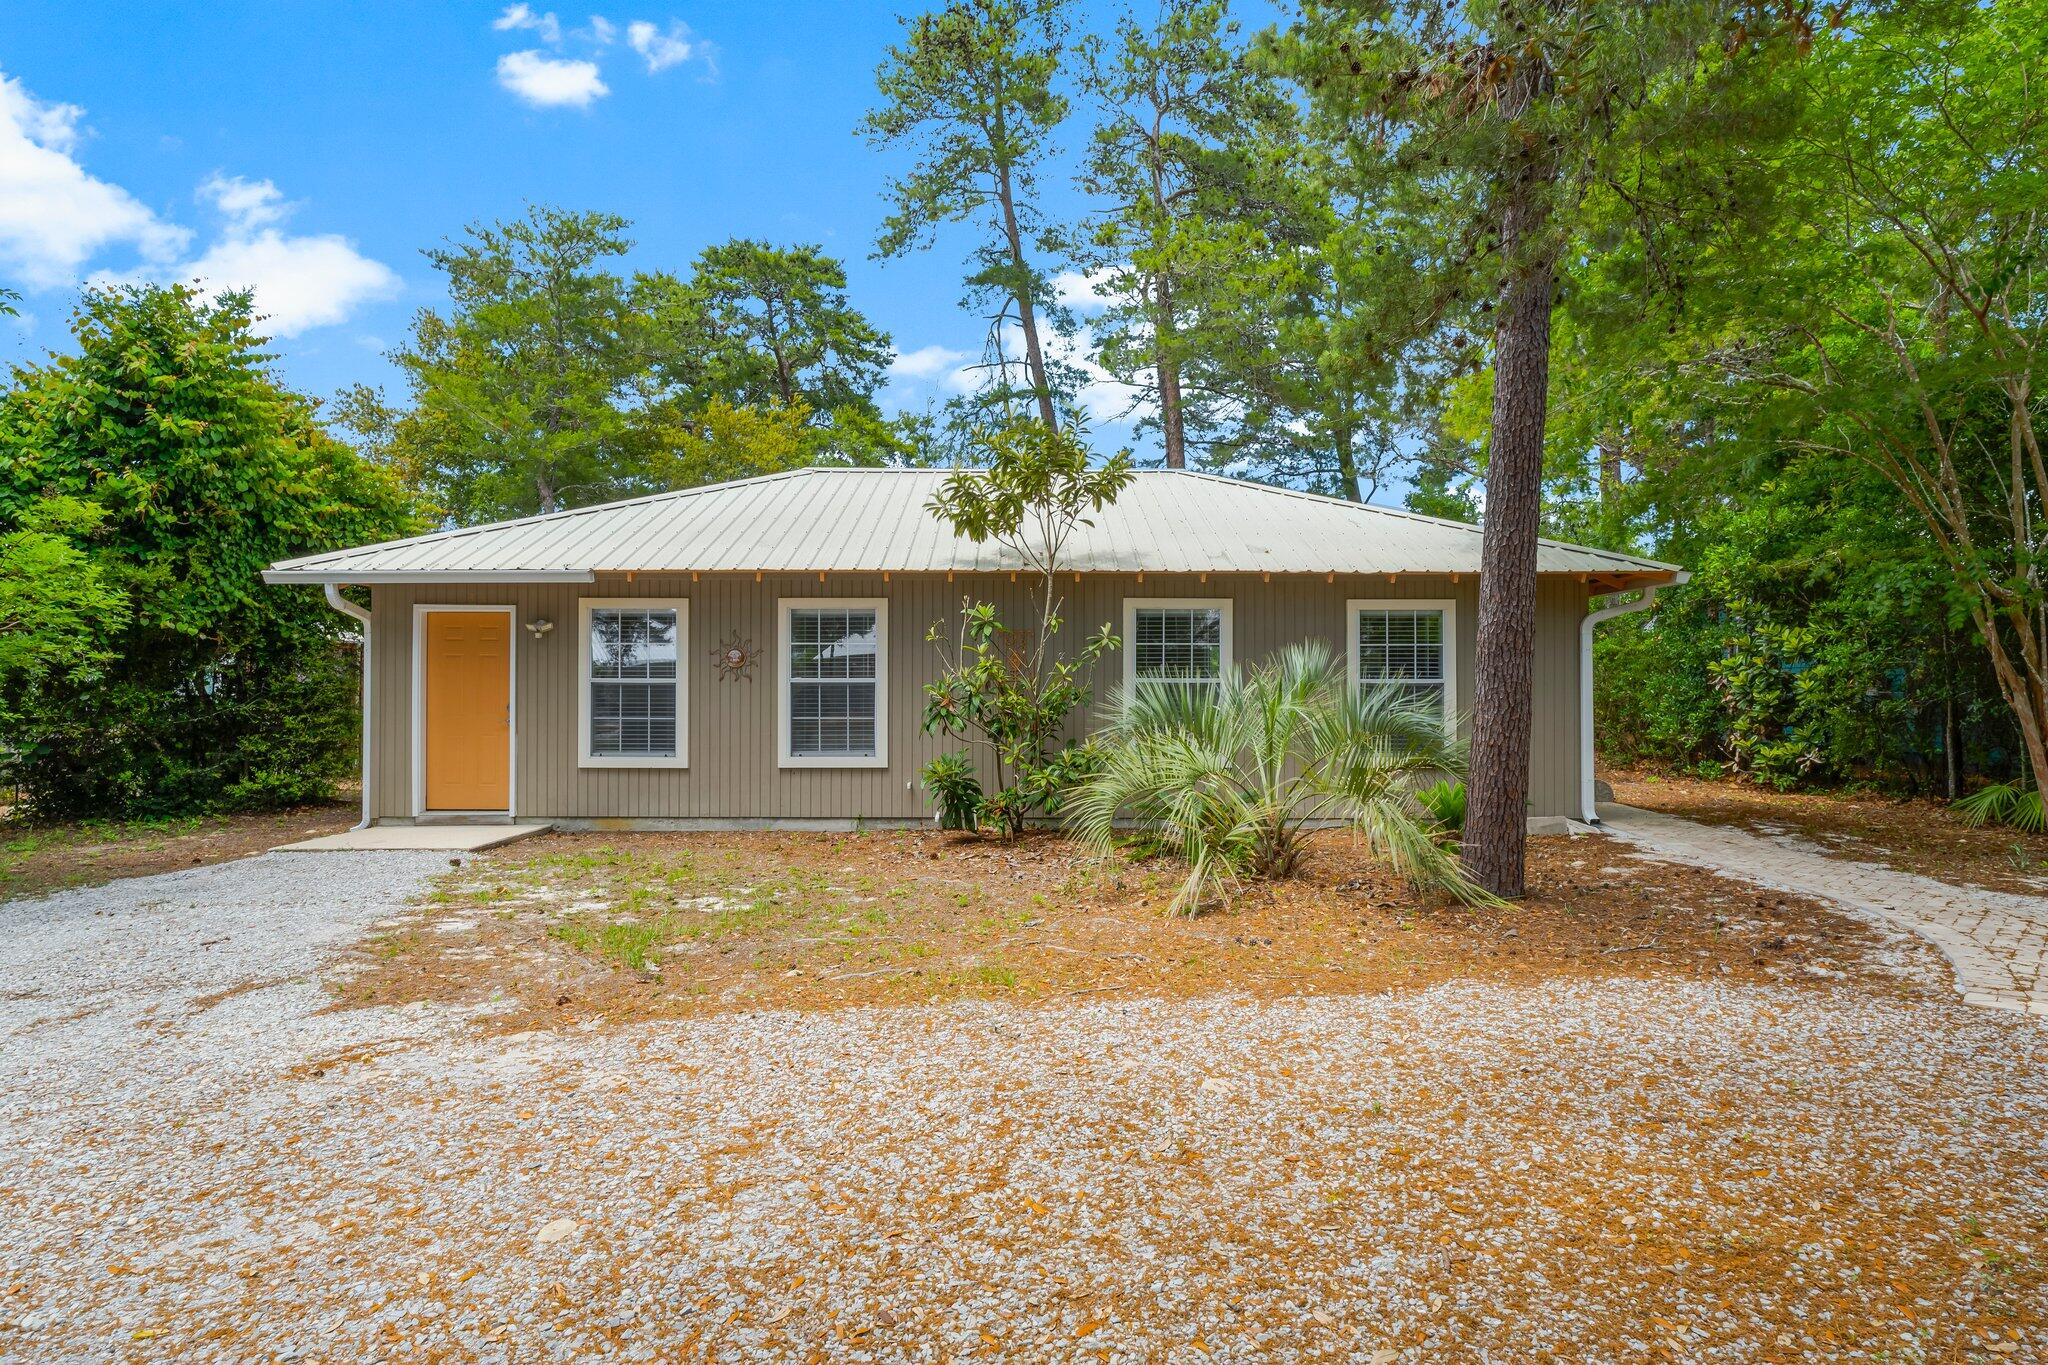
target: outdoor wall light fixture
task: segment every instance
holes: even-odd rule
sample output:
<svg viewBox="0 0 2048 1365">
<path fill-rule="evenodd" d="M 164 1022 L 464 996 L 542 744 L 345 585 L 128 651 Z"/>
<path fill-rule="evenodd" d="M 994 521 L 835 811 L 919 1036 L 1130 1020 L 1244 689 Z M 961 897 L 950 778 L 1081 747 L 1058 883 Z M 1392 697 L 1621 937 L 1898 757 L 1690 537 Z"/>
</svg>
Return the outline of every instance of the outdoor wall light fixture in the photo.
<svg viewBox="0 0 2048 1365">
<path fill-rule="evenodd" d="M 525 628 L 537 641 L 553 630 L 553 622 L 545 617 L 527 623 Z"/>
</svg>

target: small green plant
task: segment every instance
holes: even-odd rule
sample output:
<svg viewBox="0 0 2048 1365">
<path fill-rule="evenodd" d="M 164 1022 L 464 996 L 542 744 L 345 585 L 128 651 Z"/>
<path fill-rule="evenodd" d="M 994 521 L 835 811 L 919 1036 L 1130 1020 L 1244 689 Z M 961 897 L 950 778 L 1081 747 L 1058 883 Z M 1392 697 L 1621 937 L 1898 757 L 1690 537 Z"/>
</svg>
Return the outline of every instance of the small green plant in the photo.
<svg viewBox="0 0 2048 1365">
<path fill-rule="evenodd" d="M 972 756 L 958 751 L 934 758 L 920 770 L 924 785 L 938 805 L 940 827 L 947 830 L 974 831 L 980 827 L 986 802 Z"/>
<path fill-rule="evenodd" d="M 1444 829 L 1454 834 L 1461 833 L 1464 826 L 1467 802 L 1467 791 L 1464 782 L 1451 779 L 1443 779 L 1416 792 L 1416 798 Z"/>
<path fill-rule="evenodd" d="M 1991 822 L 2033 834 L 2048 831 L 2048 815 L 2044 815 L 2043 797 L 2040 789 L 2024 790 L 2016 783 L 1993 783 L 1956 802 L 1952 807 L 1965 824 L 1977 828 Z"/>
</svg>

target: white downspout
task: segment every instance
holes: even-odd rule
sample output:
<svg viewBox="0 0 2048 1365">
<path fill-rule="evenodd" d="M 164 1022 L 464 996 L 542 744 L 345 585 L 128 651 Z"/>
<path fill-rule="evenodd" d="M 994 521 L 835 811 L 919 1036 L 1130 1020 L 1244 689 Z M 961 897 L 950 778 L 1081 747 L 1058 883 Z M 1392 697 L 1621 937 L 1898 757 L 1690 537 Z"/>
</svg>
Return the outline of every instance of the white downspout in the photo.
<svg viewBox="0 0 2048 1365">
<path fill-rule="evenodd" d="M 1594 628 L 1601 622 L 1615 617 L 1644 611 L 1653 606 L 1660 587 L 1689 582 L 1689 573 L 1679 570 L 1670 585 L 1647 586 L 1639 599 L 1588 613 L 1581 621 L 1579 658 L 1580 706 L 1580 782 L 1582 817 L 1587 824 L 1598 824 L 1594 747 L 1594 702 L 1593 647 Z"/>
<path fill-rule="evenodd" d="M 372 693 L 372 676 L 371 663 L 372 617 L 370 611 L 342 597 L 339 584 L 329 583 L 324 588 L 326 601 L 334 609 L 358 621 L 361 625 L 362 641 L 360 654 L 362 730 L 361 744 L 362 790 L 361 818 L 353 828 L 359 830 L 368 828 L 372 821 L 373 738 L 371 709 Z"/>
</svg>

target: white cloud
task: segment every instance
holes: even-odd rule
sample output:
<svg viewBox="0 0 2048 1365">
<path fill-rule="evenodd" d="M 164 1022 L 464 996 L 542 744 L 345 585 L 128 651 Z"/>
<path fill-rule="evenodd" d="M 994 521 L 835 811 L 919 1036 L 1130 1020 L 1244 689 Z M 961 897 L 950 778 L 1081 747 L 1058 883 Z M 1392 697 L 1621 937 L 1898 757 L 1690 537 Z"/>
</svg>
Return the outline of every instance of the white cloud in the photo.
<svg viewBox="0 0 2048 1365">
<path fill-rule="evenodd" d="M 497 78 L 501 86 L 529 104 L 539 107 L 570 106 L 584 108 L 610 92 L 595 62 L 551 57 L 535 49 L 504 54 L 497 63 Z"/>
<path fill-rule="evenodd" d="M 280 222 L 290 213 L 291 209 L 274 183 L 267 179 L 256 181 L 217 172 L 199 187 L 199 198 L 212 204 L 228 220 L 231 230 L 246 233 L 261 227 Z"/>
<path fill-rule="evenodd" d="M 934 344 L 894 356 L 888 368 L 889 378 L 923 381 L 933 380 L 959 368 L 969 359 L 969 353 Z"/>
<path fill-rule="evenodd" d="M 232 289 L 253 290 L 256 312 L 266 320 L 262 329 L 268 335 L 288 338 L 312 328 L 346 321 L 362 303 L 395 294 L 400 282 L 391 268 L 360 253 L 345 237 L 337 234 L 287 235 L 272 227 L 245 234 L 230 235 L 190 262 L 155 272 L 159 278 L 197 281 L 208 296 Z"/>
<path fill-rule="evenodd" d="M 635 20 L 627 25 L 628 44 L 645 60 L 648 73 L 653 74 L 682 63 L 699 54 L 699 44 L 694 40 L 688 27 L 680 21 L 671 20 L 667 29 L 663 30 L 648 20 Z"/>
<path fill-rule="evenodd" d="M 1099 426 L 1122 426 L 1154 412 L 1157 404 L 1141 398 L 1139 390 L 1117 379 L 1093 359 L 1094 341 L 1087 327 L 1081 327 L 1071 338 L 1054 334 L 1047 347 L 1056 356 L 1076 368 L 1084 377 L 1076 398 L 1091 422 Z"/>
<path fill-rule="evenodd" d="M 589 22 L 589 31 L 592 38 L 598 46 L 609 46 L 617 37 L 617 28 L 613 23 L 602 16 L 592 15 Z"/>
<path fill-rule="evenodd" d="M 190 232 L 166 221 L 122 188 L 90 175 L 74 157 L 84 111 L 76 105 L 39 102 L 19 81 L 0 75 L 0 268 L 34 289 L 73 283 L 84 263 L 108 247 L 127 245 L 149 260 L 168 259 L 183 250 Z"/>
<path fill-rule="evenodd" d="M 1079 312 L 1087 313 L 1101 311 L 1107 306 L 1108 300 L 1096 290 L 1112 281 L 1114 272 L 1107 267 L 1087 272 L 1064 271 L 1055 276 L 1051 282 L 1055 299 L 1059 304 Z"/>
<path fill-rule="evenodd" d="M 929 400 L 973 392 L 980 382 L 973 353 L 936 344 L 932 344 L 895 355 L 888 368 L 886 384 L 879 398 L 884 411 L 891 414 L 922 405 Z"/>
<path fill-rule="evenodd" d="M 194 282 L 209 297 L 237 288 L 251 291 L 266 335 L 289 338 L 309 329 L 347 321 L 362 303 L 397 293 L 400 281 L 388 266 L 362 254 L 347 238 L 337 234 L 289 234 L 279 227 L 294 209 L 273 182 L 216 173 L 198 187 L 198 198 L 213 205 L 223 218 L 221 236 L 197 257 L 119 272 L 99 272 L 93 283 Z"/>
<path fill-rule="evenodd" d="M 120 187 L 89 175 L 72 154 L 79 143 L 83 110 L 76 105 L 39 103 L 19 82 L 0 76 L 0 273 L 36 289 L 77 285 L 90 262 L 112 249 L 127 248 L 140 258 L 133 265 L 91 273 L 91 283 L 197 281 L 208 294 L 234 288 L 253 289 L 257 311 L 269 315 L 268 332 L 281 337 L 346 319 L 362 301 L 395 293 L 399 278 L 388 267 L 361 254 L 346 238 L 334 234 L 290 235 L 279 228 L 292 209 L 275 183 L 216 172 L 197 188 L 197 197 L 217 210 L 223 222 L 218 237 L 198 256 L 188 256 L 194 233 L 163 218 Z"/>
<path fill-rule="evenodd" d="M 527 3 L 516 3 L 508 6 L 492 24 L 493 29 L 500 32 L 532 30 L 547 44 L 556 45 L 561 41 L 562 29 L 556 16 L 553 12 L 535 13 Z"/>
<path fill-rule="evenodd" d="M 973 393 L 996 378 L 984 355 L 933 344 L 898 354 L 888 368 L 888 381 L 881 399 L 885 411 L 900 411 L 930 399 Z M 1093 359 L 1094 339 L 1089 329 L 1082 325 L 1072 335 L 1044 332 L 1047 361 L 1071 367 L 1080 376 L 1075 398 L 1092 427 L 1125 430 L 1139 418 L 1152 414 L 1155 405 L 1141 396 L 1138 390 L 1116 378 Z M 1012 378 L 1022 382 L 1024 349 L 1021 330 L 1011 321 L 1002 331 L 1003 353 L 1015 367 Z"/>
</svg>

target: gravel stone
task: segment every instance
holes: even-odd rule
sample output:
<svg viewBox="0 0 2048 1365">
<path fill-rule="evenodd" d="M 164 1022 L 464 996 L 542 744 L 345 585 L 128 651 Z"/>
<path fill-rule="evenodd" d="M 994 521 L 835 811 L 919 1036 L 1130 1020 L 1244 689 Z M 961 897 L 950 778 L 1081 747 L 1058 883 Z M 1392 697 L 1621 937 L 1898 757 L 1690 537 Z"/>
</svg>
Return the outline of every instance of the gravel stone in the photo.
<svg viewBox="0 0 2048 1365">
<path fill-rule="evenodd" d="M 2040 1268 L 2048 1235 L 2048 1031 L 2023 1016 L 1887 998 L 1847 986 L 1732 987 L 1675 979 L 1448 985 L 1376 996 L 990 1005 L 745 1015 L 480 1038 L 447 1009 L 326 1010 L 321 949 L 396 920 L 444 860 L 384 853 L 277 855 L 5 906 L 0 953 L 0 1357 L 62 1362 L 172 1354 L 184 1360 L 1029 1359 L 1939 1359 L 2036 1354 L 2045 1340 Z"/>
</svg>

